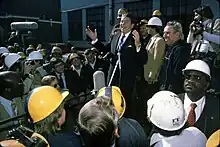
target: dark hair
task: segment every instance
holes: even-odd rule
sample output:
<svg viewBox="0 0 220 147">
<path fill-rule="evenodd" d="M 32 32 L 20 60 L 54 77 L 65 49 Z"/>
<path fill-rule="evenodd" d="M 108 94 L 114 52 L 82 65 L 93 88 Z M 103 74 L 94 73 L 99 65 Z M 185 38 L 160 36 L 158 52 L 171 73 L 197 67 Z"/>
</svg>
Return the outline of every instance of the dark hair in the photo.
<svg viewBox="0 0 220 147">
<path fill-rule="evenodd" d="M 182 127 L 181 129 L 173 131 L 169 131 L 163 130 L 157 127 L 153 124 L 152 123 L 153 127 L 154 128 L 152 128 L 154 132 L 158 133 L 166 137 L 172 137 L 170 136 L 180 135 L 185 128 L 186 127 Z"/>
<path fill-rule="evenodd" d="M 155 29 L 156 32 L 159 33 L 161 32 L 162 27 L 153 25 L 149 25 L 151 26 L 147 26 L 152 28 Z"/>
<path fill-rule="evenodd" d="M 201 6 L 198 8 L 192 11 L 195 13 L 195 12 L 199 14 L 203 17 L 210 19 L 213 19 L 214 17 L 214 15 L 210 7 L 205 5 Z"/>
<path fill-rule="evenodd" d="M 54 66 L 56 64 L 60 63 L 60 62 L 64 63 L 64 61 L 60 58 L 53 57 L 52 59 L 51 57 L 50 63 Z"/>
<path fill-rule="evenodd" d="M 125 16 L 127 17 L 131 20 L 131 24 L 136 24 L 137 22 L 137 21 L 133 15 L 129 13 Z"/>
</svg>

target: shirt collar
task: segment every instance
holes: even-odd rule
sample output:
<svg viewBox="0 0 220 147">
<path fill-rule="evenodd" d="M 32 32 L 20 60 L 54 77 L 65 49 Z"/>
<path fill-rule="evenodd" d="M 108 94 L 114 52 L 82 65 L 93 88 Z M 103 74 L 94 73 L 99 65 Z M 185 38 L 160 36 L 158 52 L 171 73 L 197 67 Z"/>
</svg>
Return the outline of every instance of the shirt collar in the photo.
<svg viewBox="0 0 220 147">
<path fill-rule="evenodd" d="M 74 70 L 77 71 L 81 71 L 82 66 L 81 64 L 80 69 L 76 69 L 73 65 L 71 66 L 74 72 Z"/>
<path fill-rule="evenodd" d="M 185 94 L 184 104 L 189 105 L 192 103 L 194 103 L 198 106 L 202 105 L 202 104 L 204 101 L 206 97 L 207 96 L 204 96 L 197 101 L 196 102 L 192 102 L 186 93 Z"/>
<path fill-rule="evenodd" d="M 121 37 L 122 36 L 124 35 L 126 39 L 129 35 L 130 35 L 131 31 L 125 34 L 121 33 Z"/>
</svg>

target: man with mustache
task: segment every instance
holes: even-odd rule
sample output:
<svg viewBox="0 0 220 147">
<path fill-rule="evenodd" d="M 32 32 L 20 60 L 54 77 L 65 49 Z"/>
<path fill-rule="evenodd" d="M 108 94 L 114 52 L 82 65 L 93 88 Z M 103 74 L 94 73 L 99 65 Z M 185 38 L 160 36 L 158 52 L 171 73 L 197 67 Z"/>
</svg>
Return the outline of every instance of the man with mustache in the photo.
<svg viewBox="0 0 220 147">
<path fill-rule="evenodd" d="M 201 60 L 193 60 L 187 64 L 184 70 L 183 69 L 183 74 L 185 78 L 184 81 L 184 87 L 185 93 L 179 95 L 180 99 L 183 101 L 185 110 L 188 117 L 188 121 L 187 122 L 188 126 L 194 126 L 198 128 L 205 134 L 207 138 L 214 132 L 218 129 L 219 129 L 220 119 L 220 114 L 219 97 L 208 94 L 206 92 L 209 87 L 209 86 L 211 79 L 210 69 L 207 63 Z"/>
</svg>

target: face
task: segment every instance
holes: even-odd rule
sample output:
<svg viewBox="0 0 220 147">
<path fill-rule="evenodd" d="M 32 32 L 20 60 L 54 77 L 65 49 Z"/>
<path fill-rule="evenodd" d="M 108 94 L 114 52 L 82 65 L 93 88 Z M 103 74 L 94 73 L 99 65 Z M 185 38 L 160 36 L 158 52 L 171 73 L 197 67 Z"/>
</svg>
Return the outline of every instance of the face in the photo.
<svg viewBox="0 0 220 147">
<path fill-rule="evenodd" d="M 170 46 L 171 45 L 180 39 L 179 34 L 179 32 L 176 32 L 173 28 L 172 26 L 167 26 L 164 28 L 164 32 L 163 36 L 167 45 Z"/>
<path fill-rule="evenodd" d="M 80 59 L 78 58 L 73 58 L 72 63 L 72 65 L 75 67 L 73 68 L 80 69 L 81 65 L 82 64 Z"/>
<path fill-rule="evenodd" d="M 63 73 L 64 71 L 64 63 L 62 62 L 60 62 L 56 64 L 55 63 L 54 68 L 57 73 Z"/>
<path fill-rule="evenodd" d="M 87 55 L 86 56 L 87 61 L 90 63 L 94 63 L 95 59 L 95 54 L 96 53 L 92 52 Z"/>
<path fill-rule="evenodd" d="M 140 35 L 143 36 L 147 36 L 148 34 L 148 29 L 145 23 L 144 25 L 140 26 Z"/>
<path fill-rule="evenodd" d="M 206 76 L 202 73 L 197 71 L 189 71 L 185 73 L 184 87 L 185 91 L 191 93 L 200 94 L 207 90 L 207 89 L 209 85 L 209 83 Z"/>
<path fill-rule="evenodd" d="M 131 31 L 134 26 L 134 24 L 132 24 L 130 18 L 126 17 L 122 17 L 120 22 L 120 26 L 121 32 L 125 34 Z"/>
<path fill-rule="evenodd" d="M 62 53 L 60 52 L 53 52 L 52 55 L 52 57 L 61 58 L 62 58 Z"/>
<path fill-rule="evenodd" d="M 194 20 L 201 21 L 202 18 L 201 15 L 196 12 L 194 14 Z"/>
<path fill-rule="evenodd" d="M 148 34 L 153 35 L 154 31 L 153 28 L 152 28 L 149 26 L 147 26 L 147 30 Z"/>
</svg>

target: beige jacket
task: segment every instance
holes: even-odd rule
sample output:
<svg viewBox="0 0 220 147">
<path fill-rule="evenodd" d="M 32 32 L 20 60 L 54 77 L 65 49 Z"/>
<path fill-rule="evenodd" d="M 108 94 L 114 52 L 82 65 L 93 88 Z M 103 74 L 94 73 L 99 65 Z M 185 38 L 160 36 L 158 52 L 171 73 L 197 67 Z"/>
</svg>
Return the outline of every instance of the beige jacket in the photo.
<svg viewBox="0 0 220 147">
<path fill-rule="evenodd" d="M 148 53 L 148 60 L 147 64 L 144 65 L 144 76 L 145 80 L 149 82 L 149 79 L 153 80 L 153 82 L 157 82 L 162 63 L 163 63 L 165 48 L 165 42 L 163 38 L 158 34 L 152 36 L 149 42 L 146 47 L 146 49 Z"/>
</svg>

